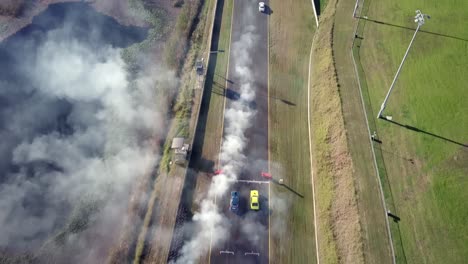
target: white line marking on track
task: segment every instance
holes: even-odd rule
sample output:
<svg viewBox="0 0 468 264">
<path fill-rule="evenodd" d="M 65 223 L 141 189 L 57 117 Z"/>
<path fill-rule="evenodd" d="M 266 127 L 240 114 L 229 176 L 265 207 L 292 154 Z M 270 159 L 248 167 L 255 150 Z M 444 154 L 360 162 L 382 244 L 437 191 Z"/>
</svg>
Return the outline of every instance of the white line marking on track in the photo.
<svg viewBox="0 0 468 264">
<path fill-rule="evenodd" d="M 389 240 L 389 244 L 391 251 L 392 259 L 392 263 L 395 264 L 396 262 L 396 258 L 395 251 L 393 243 L 392 235 L 387 214 L 387 206 L 385 200 L 385 195 L 384 195 L 382 183 L 377 163 L 376 158 L 374 147 L 371 137 L 369 137 L 370 147 L 372 153 L 374 166 L 376 173 L 376 175 L 379 185 L 380 196 L 381 202 L 384 208 L 386 227 Z M 354 56 L 353 50 L 355 38 L 353 38 L 353 43 L 350 51 L 353 63 L 360 94 L 361 103 L 366 123 L 367 129 L 369 134 L 371 134 L 369 123 L 363 96 L 362 91 L 361 81 L 359 75 L 356 62 Z M 356 24 L 353 36 L 356 36 L 358 28 L 358 22 Z M 364 0 L 361 5 L 364 6 Z"/>
<path fill-rule="evenodd" d="M 270 126 L 270 94 L 269 69 L 270 43 L 269 22 L 269 17 L 271 16 L 267 16 L 267 112 L 268 136 L 267 141 L 268 149 L 267 147 L 268 159 L 268 172 L 271 173 L 270 150 L 270 137 L 271 133 Z M 271 235 L 270 222 L 271 214 L 269 214 L 268 219 L 268 263 L 270 263 L 271 255 Z M 270 199 L 270 185 L 267 186 L 269 187 L 268 194 L 268 199 Z M 269 208 L 270 210 L 270 203 L 268 203 Z"/>
<path fill-rule="evenodd" d="M 231 181 L 246 183 L 250 183 L 265 184 L 270 184 L 270 182 L 268 181 L 264 181 L 248 180 L 233 180 Z"/>
</svg>

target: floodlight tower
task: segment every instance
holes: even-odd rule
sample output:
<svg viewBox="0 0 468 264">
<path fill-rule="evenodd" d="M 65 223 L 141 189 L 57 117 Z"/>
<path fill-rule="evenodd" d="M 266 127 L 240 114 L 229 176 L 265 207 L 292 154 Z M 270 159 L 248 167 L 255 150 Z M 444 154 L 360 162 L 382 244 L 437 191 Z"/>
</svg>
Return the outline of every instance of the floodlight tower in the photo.
<svg viewBox="0 0 468 264">
<path fill-rule="evenodd" d="M 382 118 L 390 120 L 393 118 L 390 116 L 382 116 L 382 113 L 386 106 L 387 101 L 392 91 L 403 65 L 411 47 L 414 40 L 419 29 L 425 22 L 425 17 L 429 18 L 430 20 L 430 16 L 426 14 L 423 14 L 420 10 L 416 10 L 416 15 L 414 20 L 417 25 L 417 27 L 409 45 L 404 56 L 398 69 L 395 75 L 388 92 L 382 104 L 379 112 L 378 113 L 377 118 Z"/>
</svg>

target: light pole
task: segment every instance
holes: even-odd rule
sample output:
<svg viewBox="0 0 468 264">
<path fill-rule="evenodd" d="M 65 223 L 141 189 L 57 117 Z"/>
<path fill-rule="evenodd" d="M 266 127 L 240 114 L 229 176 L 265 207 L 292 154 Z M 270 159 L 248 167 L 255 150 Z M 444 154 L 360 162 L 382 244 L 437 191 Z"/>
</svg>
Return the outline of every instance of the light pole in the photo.
<svg viewBox="0 0 468 264">
<path fill-rule="evenodd" d="M 386 106 L 387 101 L 393 89 L 400 72 L 407 56 L 414 40 L 419 29 L 425 22 L 425 17 L 429 18 L 430 20 L 430 16 L 426 14 L 422 14 L 420 10 L 416 10 L 415 22 L 418 24 L 414 34 L 408 47 L 399 67 L 395 75 L 388 92 L 382 104 L 379 112 L 378 113 L 377 118 L 384 118 L 390 120 L 391 120 L 391 116 L 382 117 L 382 113 Z"/>
</svg>

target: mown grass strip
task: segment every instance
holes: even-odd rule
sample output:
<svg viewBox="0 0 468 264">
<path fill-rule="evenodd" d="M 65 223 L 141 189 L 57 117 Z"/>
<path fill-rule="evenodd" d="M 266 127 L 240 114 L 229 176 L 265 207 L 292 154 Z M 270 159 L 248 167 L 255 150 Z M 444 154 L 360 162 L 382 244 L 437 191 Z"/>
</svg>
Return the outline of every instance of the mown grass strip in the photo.
<svg viewBox="0 0 468 264">
<path fill-rule="evenodd" d="M 333 44 L 334 58 L 338 79 L 340 96 L 342 99 L 341 105 L 343 112 L 348 143 L 348 147 L 353 161 L 357 192 L 357 197 L 359 210 L 365 261 L 371 263 L 391 263 L 392 258 L 390 252 L 389 240 L 386 234 L 386 217 L 380 195 L 380 189 L 373 161 L 372 148 L 370 140 L 357 79 L 352 58 L 349 53 L 353 40 L 354 32 L 357 22 L 350 12 L 355 6 L 355 2 L 351 1 L 339 1 L 336 6 L 335 25 L 333 33 Z M 361 0 L 359 4 L 361 8 L 362 2 Z"/>
<path fill-rule="evenodd" d="M 314 219 L 309 150 L 308 146 L 307 97 L 307 84 L 310 46 L 315 28 L 315 22 L 311 2 L 306 0 L 295 1 L 273 0 L 269 2 L 273 13 L 269 19 L 269 144 L 271 171 L 274 177 L 283 178 L 284 184 L 302 195 L 302 197 L 295 194 L 282 186 L 272 185 L 270 201 L 272 210 L 270 227 L 271 231 L 271 246 L 270 263 L 315 263 L 316 259 L 314 231 Z"/>
</svg>

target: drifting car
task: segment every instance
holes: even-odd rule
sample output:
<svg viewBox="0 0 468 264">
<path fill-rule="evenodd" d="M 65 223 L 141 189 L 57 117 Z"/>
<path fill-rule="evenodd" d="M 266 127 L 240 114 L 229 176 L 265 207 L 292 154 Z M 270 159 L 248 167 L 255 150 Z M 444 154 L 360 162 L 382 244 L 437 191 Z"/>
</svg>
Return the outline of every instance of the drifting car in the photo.
<svg viewBox="0 0 468 264">
<path fill-rule="evenodd" d="M 232 212 L 236 212 L 238 211 L 239 203 L 239 195 L 237 191 L 231 191 L 230 209 Z"/>
<path fill-rule="evenodd" d="M 265 3 L 263 2 L 259 2 L 259 12 L 263 13 L 264 11 L 265 13 Z"/>
<path fill-rule="evenodd" d="M 266 172 L 263 172 L 262 170 L 261 175 L 262 177 L 268 179 L 272 179 L 272 175 L 270 173 Z"/>
<path fill-rule="evenodd" d="M 251 190 L 250 195 L 250 206 L 251 210 L 259 210 L 259 199 L 258 190 Z"/>
</svg>

